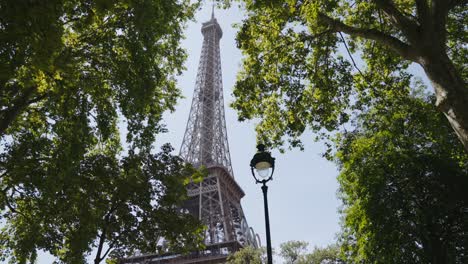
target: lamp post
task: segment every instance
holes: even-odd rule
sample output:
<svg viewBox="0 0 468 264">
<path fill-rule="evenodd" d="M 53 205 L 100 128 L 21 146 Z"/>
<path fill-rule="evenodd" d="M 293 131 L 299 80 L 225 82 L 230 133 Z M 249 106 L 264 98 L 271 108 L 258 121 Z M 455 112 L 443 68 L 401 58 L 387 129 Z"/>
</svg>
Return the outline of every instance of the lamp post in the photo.
<svg viewBox="0 0 468 264">
<path fill-rule="evenodd" d="M 266 183 L 271 180 L 274 172 L 275 164 L 275 158 L 272 157 L 269 152 L 265 152 L 265 145 L 259 144 L 257 147 L 258 151 L 251 160 L 250 165 L 252 174 L 257 184 L 261 182 L 262 186 L 261 188 L 263 192 L 264 202 L 265 218 L 266 230 L 267 250 L 268 264 L 272 264 L 272 253 L 270 232 L 269 217 L 267 194 L 268 187 Z M 260 178 L 260 179 L 256 177 L 256 172 Z"/>
</svg>

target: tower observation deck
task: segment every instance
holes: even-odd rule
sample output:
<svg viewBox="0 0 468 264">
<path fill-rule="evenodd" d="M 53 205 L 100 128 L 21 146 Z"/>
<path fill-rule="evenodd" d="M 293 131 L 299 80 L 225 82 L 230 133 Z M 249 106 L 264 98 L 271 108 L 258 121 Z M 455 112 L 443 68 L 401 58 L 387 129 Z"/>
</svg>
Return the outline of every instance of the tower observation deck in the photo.
<svg viewBox="0 0 468 264">
<path fill-rule="evenodd" d="M 241 199 L 245 194 L 234 178 L 231 162 L 227 137 L 224 107 L 220 52 L 220 47 L 219 43 L 222 36 L 222 30 L 212 12 L 211 19 L 202 25 L 203 42 L 189 118 L 180 151 L 180 156 L 186 161 L 197 167 L 204 166 L 208 169 L 209 174 L 201 183 L 190 183 L 187 188 L 189 198 L 183 207 L 207 226 L 204 241 L 207 249 L 184 256 L 180 255 L 144 255 L 125 259 L 124 263 L 224 263 L 228 255 L 247 245 L 259 248 L 260 242 L 258 236 L 248 225 L 240 203 Z"/>
</svg>

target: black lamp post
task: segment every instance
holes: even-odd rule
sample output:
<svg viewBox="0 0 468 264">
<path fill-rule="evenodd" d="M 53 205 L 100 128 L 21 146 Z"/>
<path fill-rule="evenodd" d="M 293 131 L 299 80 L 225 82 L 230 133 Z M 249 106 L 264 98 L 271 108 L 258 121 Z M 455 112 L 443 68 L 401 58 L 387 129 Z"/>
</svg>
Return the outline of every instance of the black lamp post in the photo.
<svg viewBox="0 0 468 264">
<path fill-rule="evenodd" d="M 262 188 L 264 199 L 265 218 L 266 228 L 267 250 L 268 264 L 272 264 L 272 253 L 270 232 L 269 217 L 268 207 L 267 194 L 268 187 L 266 183 L 271 180 L 274 172 L 275 164 L 275 158 L 272 157 L 269 152 L 265 152 L 265 145 L 259 144 L 257 147 L 258 151 L 251 160 L 250 165 L 252 174 L 257 184 L 260 183 L 262 184 Z M 261 179 L 257 178 L 255 171 L 256 171 L 258 175 Z"/>
</svg>

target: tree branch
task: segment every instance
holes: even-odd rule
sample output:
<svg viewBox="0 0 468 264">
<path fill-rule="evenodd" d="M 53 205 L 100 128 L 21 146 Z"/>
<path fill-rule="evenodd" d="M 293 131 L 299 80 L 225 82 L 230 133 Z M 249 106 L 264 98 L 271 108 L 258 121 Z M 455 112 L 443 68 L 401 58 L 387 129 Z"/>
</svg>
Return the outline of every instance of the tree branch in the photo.
<svg viewBox="0 0 468 264">
<path fill-rule="evenodd" d="M 32 94 L 36 91 L 36 87 L 30 87 L 25 89 L 23 93 L 13 102 L 12 106 L 7 108 L 7 109 L 0 111 L 0 136 L 4 134 L 6 130 L 21 112 L 29 105 L 29 101 Z M 20 89 L 19 86 L 18 89 Z"/>
<path fill-rule="evenodd" d="M 105 259 L 108 254 L 110 253 L 111 249 L 113 249 L 114 243 L 111 243 L 106 251 L 103 255 L 101 259 L 101 261 Z"/>
<path fill-rule="evenodd" d="M 29 217 L 20 211 L 19 211 L 10 203 L 9 198 L 7 194 L 9 187 L 4 188 L 6 189 L 1 190 L 1 191 L 5 198 L 5 203 L 11 212 L 14 213 L 18 214 L 22 216 L 27 220 L 29 221 L 30 219 Z M 13 194 L 9 195 L 12 196 Z"/>
<path fill-rule="evenodd" d="M 101 234 L 102 235 L 98 235 L 99 239 L 99 242 L 97 251 L 96 256 L 94 262 L 95 264 L 99 264 L 103 259 L 102 257 L 101 259 L 101 254 L 105 240 L 106 240 L 106 227 L 104 226 L 102 231 Z"/>
<path fill-rule="evenodd" d="M 431 18 L 430 17 L 430 9 L 427 3 L 427 0 L 416 0 L 416 7 L 418 20 L 419 24 L 423 27 L 428 24 Z"/>
<path fill-rule="evenodd" d="M 352 62 L 354 67 L 362 77 L 375 94 L 377 94 L 378 96 L 379 93 L 371 83 L 368 79 L 367 76 L 364 75 L 357 65 L 350 51 L 345 39 L 340 31 L 339 34 L 341 38 L 347 52 Z"/>
<path fill-rule="evenodd" d="M 416 54 L 411 46 L 394 37 L 393 37 L 375 29 L 368 29 L 353 27 L 345 24 L 339 20 L 330 17 L 322 13 L 319 13 L 318 18 L 323 22 L 329 26 L 335 32 L 342 32 L 352 36 L 362 37 L 363 38 L 373 40 L 383 45 L 388 47 L 397 53 L 404 58 L 413 61 L 417 60 Z"/>
<path fill-rule="evenodd" d="M 5 202 L 7 206 L 10 210 L 13 213 L 17 213 L 16 209 L 10 204 L 9 199 L 7 193 L 7 192 L 9 188 L 9 187 L 4 188 L 6 189 L 1 190 L 1 191 L 5 198 Z"/>
<path fill-rule="evenodd" d="M 101 256 L 102 251 L 104 244 L 104 243 L 107 238 L 106 234 L 109 221 L 111 215 L 116 208 L 116 206 L 114 206 L 108 211 L 104 217 L 103 225 L 101 234 L 99 236 L 98 234 L 99 240 L 98 248 L 94 262 L 97 264 L 101 262 L 106 256 L 109 252 L 109 251 L 113 246 L 114 242 L 110 244 L 108 249 L 106 251 L 102 257 Z"/>
<path fill-rule="evenodd" d="M 468 1 L 466 0 L 432 0 L 432 6 L 431 4 L 432 10 L 434 15 L 441 16 L 447 16 L 448 12 L 452 9 L 458 6 L 465 5 L 468 3 Z"/>
<path fill-rule="evenodd" d="M 432 27 L 427 29 L 428 30 L 427 35 L 428 33 L 431 37 L 430 41 L 435 43 L 440 50 L 445 50 L 445 46 L 447 35 L 446 29 L 447 17 L 449 12 L 451 8 L 455 7 L 460 2 L 465 2 L 464 0 L 462 1 L 453 0 L 455 1 L 443 0 L 433 0 L 432 5 L 431 12 L 433 24 Z"/>
<path fill-rule="evenodd" d="M 30 100 L 29 100 L 27 104 L 30 105 L 34 103 L 36 103 L 43 100 L 44 99 L 49 96 L 50 96 L 50 93 L 47 92 L 34 98 Z"/>
<path fill-rule="evenodd" d="M 419 38 L 418 29 L 418 25 L 411 19 L 406 16 L 397 9 L 394 4 L 391 0 L 374 0 L 377 6 L 381 9 L 389 16 L 390 20 L 394 26 L 401 30 L 407 39 L 412 43 L 417 43 Z"/>
<path fill-rule="evenodd" d="M 448 12 L 449 11 L 454 8 L 458 6 L 460 6 L 468 4 L 468 0 L 441 0 L 443 1 L 438 1 L 443 3 L 446 2 L 448 8 Z"/>
</svg>

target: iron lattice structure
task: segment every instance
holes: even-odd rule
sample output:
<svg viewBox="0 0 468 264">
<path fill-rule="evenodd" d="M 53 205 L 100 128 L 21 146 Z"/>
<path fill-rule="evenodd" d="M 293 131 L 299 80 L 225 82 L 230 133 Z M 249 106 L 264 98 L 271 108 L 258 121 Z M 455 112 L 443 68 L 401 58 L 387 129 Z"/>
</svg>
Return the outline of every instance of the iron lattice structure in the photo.
<svg viewBox="0 0 468 264">
<path fill-rule="evenodd" d="M 207 227 L 205 235 L 206 250 L 185 256 L 177 255 L 144 255 L 126 259 L 123 263 L 224 263 L 228 255 L 247 245 L 255 247 L 261 246 L 258 235 L 248 225 L 241 206 L 240 201 L 245 194 L 234 178 L 231 163 L 225 121 L 220 52 L 220 47 L 219 43 L 222 36 L 222 31 L 213 13 L 210 21 L 203 23 L 201 31 L 204 37 L 191 109 L 179 156 L 196 167 L 205 166 L 210 174 L 200 183 L 190 183 L 187 188 L 189 199 L 184 205 L 185 209 L 202 221 Z"/>
<path fill-rule="evenodd" d="M 231 163 L 225 121 L 220 52 L 219 43 L 222 36 L 222 31 L 214 16 L 210 21 L 203 23 L 202 31 L 204 38 L 195 87 L 190 113 L 185 133 L 180 152 L 181 157 L 196 166 L 204 165 L 208 167 L 215 166 L 220 166 L 225 168 L 232 176 L 233 174 Z"/>
</svg>

